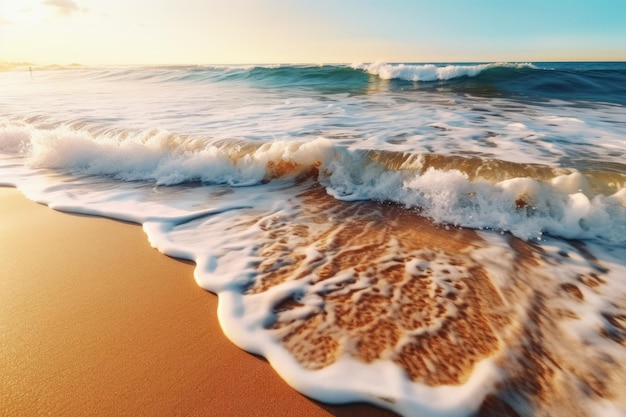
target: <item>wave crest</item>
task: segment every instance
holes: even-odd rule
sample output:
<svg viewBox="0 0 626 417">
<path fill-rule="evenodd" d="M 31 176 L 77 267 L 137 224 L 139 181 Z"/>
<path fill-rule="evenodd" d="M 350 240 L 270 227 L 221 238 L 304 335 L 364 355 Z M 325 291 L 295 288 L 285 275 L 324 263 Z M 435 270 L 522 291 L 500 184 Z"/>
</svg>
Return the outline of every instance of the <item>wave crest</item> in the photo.
<svg viewBox="0 0 626 417">
<path fill-rule="evenodd" d="M 492 63 L 469 65 L 452 64 L 443 66 L 432 64 L 390 64 L 382 62 L 367 64 L 353 64 L 351 68 L 363 70 L 368 73 L 379 77 L 386 80 L 397 79 L 416 82 L 441 81 L 464 77 L 472 77 L 476 76 L 484 71 L 496 68 L 507 68 L 514 69 L 527 68 L 534 69 L 538 68 L 529 63 Z"/>
<path fill-rule="evenodd" d="M 626 235 L 626 172 L 585 171 L 472 157 L 351 149 L 321 138 L 306 142 L 278 141 L 263 143 L 246 141 L 241 139 L 219 140 L 179 136 L 164 130 L 120 131 L 65 125 L 43 128 L 20 123 L 5 125 L 0 131 L 0 151 L 20 157 L 32 168 L 53 169 L 80 175 L 106 176 L 125 181 L 149 181 L 161 186 L 193 182 L 234 186 L 251 186 L 277 179 L 292 181 L 316 175 L 319 182 L 335 198 L 348 201 L 365 200 L 394 202 L 415 210 L 439 223 L 480 229 L 485 228 L 507 231 L 525 239 L 539 238 L 545 233 L 571 238 L 599 238 L 608 242 L 623 243 Z"/>
</svg>

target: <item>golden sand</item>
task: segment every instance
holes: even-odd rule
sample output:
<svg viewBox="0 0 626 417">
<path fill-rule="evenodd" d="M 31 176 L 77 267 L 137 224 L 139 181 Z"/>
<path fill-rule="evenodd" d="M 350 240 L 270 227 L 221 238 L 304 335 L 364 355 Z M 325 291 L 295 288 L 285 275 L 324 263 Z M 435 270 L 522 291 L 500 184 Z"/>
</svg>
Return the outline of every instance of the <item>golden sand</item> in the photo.
<svg viewBox="0 0 626 417">
<path fill-rule="evenodd" d="M 381 416 L 394 414 L 368 405 L 331 406 L 310 400 L 286 385 L 264 360 L 238 349 L 223 336 L 216 317 L 217 298 L 197 287 L 192 277 L 193 265 L 164 256 L 150 247 L 140 227 L 106 219 L 61 213 L 26 200 L 16 189 L 0 188 L 0 415 L 13 417 L 54 416 L 287 416 Z"/>
</svg>

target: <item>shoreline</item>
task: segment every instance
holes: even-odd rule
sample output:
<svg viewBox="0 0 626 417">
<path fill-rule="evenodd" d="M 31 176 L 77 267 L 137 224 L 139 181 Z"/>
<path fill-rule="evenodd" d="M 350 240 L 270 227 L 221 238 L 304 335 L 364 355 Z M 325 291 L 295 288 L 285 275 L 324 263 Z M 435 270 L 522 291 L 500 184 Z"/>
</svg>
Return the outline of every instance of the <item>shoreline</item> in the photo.
<svg viewBox="0 0 626 417">
<path fill-rule="evenodd" d="M 59 212 L 28 200 L 16 188 L 0 187 L 0 262 L 4 273 L 0 283 L 0 328 L 3 334 L 0 344 L 0 362 L 5 370 L 0 378 L 0 414 L 15 416 L 57 415 L 72 416 L 96 415 L 197 416 L 209 415 L 232 416 L 246 415 L 273 416 L 392 416 L 396 414 L 368 404 L 329 405 L 309 399 L 288 386 L 264 360 L 240 349 L 225 338 L 217 319 L 217 297 L 197 286 L 193 279 L 193 263 L 168 257 L 153 249 L 140 226 L 105 218 Z"/>
</svg>

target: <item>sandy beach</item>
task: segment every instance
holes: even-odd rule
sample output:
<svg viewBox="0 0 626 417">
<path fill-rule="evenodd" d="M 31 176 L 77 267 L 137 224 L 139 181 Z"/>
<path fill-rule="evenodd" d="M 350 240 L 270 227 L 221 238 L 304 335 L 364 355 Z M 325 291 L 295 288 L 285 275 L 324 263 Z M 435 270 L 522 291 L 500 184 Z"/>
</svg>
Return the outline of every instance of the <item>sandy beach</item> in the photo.
<svg viewBox="0 0 626 417">
<path fill-rule="evenodd" d="M 221 331 L 216 315 L 217 297 L 199 288 L 193 280 L 193 264 L 164 256 L 150 246 L 141 227 L 113 220 L 58 212 L 27 200 L 16 189 L 0 187 L 0 368 L 0 416 L 84 416 L 88 415 L 147 416 L 385 416 L 393 413 L 363 404 L 332 406 L 311 400 L 287 386 L 263 359 L 244 352 L 228 341 Z"/>
</svg>

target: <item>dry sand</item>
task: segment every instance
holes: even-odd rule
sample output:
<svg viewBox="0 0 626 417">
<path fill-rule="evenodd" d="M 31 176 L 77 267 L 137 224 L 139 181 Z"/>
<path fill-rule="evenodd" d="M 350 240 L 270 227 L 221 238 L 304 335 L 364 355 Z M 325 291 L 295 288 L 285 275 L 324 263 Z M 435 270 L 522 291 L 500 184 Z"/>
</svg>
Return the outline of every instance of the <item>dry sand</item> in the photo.
<svg viewBox="0 0 626 417">
<path fill-rule="evenodd" d="M 229 342 L 221 332 L 216 316 L 217 298 L 198 287 L 192 279 L 193 264 L 164 256 L 150 247 L 141 227 L 112 220 L 57 212 L 27 200 L 15 189 L 0 187 L 0 370 L 0 416 L 7 416 L 229 416 L 392 416 L 389 412 L 367 405 L 330 406 L 310 400 L 289 387 L 264 360 L 241 350 Z"/>
</svg>

